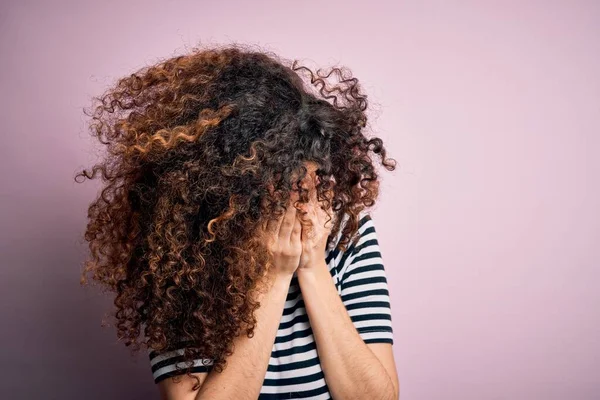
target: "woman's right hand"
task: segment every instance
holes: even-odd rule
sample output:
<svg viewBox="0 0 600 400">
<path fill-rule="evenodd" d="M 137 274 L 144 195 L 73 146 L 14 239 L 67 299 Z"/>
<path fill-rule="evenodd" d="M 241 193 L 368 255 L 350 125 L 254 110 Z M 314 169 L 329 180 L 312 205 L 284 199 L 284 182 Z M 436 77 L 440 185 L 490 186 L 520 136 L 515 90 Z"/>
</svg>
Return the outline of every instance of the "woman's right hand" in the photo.
<svg viewBox="0 0 600 400">
<path fill-rule="evenodd" d="M 280 276 L 291 277 L 298 267 L 302 251 L 301 232 L 302 228 L 294 203 L 297 199 L 297 194 L 294 193 L 290 199 L 287 209 L 279 219 L 266 222 L 262 226 L 264 235 L 265 245 L 273 253 L 272 266 L 273 271 L 268 271 L 271 275 Z"/>
</svg>

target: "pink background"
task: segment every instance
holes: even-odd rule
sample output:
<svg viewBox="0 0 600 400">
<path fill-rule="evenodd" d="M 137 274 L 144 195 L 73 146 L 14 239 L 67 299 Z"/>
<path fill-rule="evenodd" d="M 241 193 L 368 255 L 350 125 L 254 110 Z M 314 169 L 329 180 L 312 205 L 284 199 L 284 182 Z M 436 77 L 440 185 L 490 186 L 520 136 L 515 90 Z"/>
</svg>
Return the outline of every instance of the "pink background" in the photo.
<svg viewBox="0 0 600 400">
<path fill-rule="evenodd" d="M 389 280 L 402 400 L 452 399 L 600 399 L 600 219 L 598 211 L 600 204 L 600 2 L 596 1 L 270 1 L 121 1 L 3 1 L 0 7 L 1 117 L 3 126 L 1 204 L 0 334 L 1 352 L 0 388 L 12 398 L 79 399 L 158 399 L 145 354 L 135 361 L 115 338 L 113 328 L 100 328 L 100 322 L 111 301 L 96 291 L 81 288 L 77 283 L 85 249 L 80 242 L 86 220 L 86 207 L 95 195 L 99 183 L 75 184 L 74 172 L 94 162 L 96 144 L 89 139 L 82 109 L 117 78 L 156 60 L 183 52 L 201 40 L 218 44 L 236 41 L 261 45 L 290 58 L 296 57 L 311 65 L 346 64 L 361 81 L 373 105 L 371 123 L 400 167 L 393 173 L 385 173 L 381 201 L 373 212 Z"/>
</svg>

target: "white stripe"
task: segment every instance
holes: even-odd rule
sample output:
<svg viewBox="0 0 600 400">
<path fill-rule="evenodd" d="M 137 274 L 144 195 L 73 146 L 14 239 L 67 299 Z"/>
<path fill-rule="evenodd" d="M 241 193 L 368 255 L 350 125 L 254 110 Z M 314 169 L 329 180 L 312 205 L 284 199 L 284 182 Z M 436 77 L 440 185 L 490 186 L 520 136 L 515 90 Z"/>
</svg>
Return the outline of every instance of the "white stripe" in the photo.
<svg viewBox="0 0 600 400">
<path fill-rule="evenodd" d="M 382 295 L 373 295 L 364 297 L 360 297 L 353 299 L 345 301 L 345 305 L 347 306 L 352 304 L 361 303 L 362 303 L 366 301 L 372 302 L 370 301 L 378 302 L 385 301 L 389 302 L 389 300 L 390 300 L 388 295 Z M 355 310 L 350 310 L 353 311 Z"/>
<path fill-rule="evenodd" d="M 366 333 L 361 333 L 359 334 L 363 340 L 372 339 L 382 339 L 380 338 L 387 339 L 392 339 L 393 341 L 393 336 L 392 332 L 364 332 Z"/>
<path fill-rule="evenodd" d="M 391 320 L 385 319 L 376 319 L 372 320 L 360 321 L 354 322 L 354 325 L 358 328 L 379 327 L 383 326 L 392 328 Z"/>
<path fill-rule="evenodd" d="M 343 288 L 342 292 L 343 296 L 357 293 L 361 293 L 367 291 L 385 289 L 387 289 L 387 284 L 384 282 L 375 282 L 371 283 L 364 283 L 359 285 L 348 287 Z M 356 299 L 348 300 L 351 301 L 357 301 L 355 300 L 365 301 L 364 298 L 371 298 L 370 296 L 368 297 L 360 297 Z"/>
</svg>

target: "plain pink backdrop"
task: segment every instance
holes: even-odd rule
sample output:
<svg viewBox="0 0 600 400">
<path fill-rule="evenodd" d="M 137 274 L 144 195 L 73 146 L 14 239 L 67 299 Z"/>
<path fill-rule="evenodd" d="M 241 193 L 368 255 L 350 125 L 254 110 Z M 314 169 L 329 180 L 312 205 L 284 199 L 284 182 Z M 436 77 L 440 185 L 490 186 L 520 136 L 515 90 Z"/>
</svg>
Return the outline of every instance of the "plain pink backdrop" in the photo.
<svg viewBox="0 0 600 400">
<path fill-rule="evenodd" d="M 389 281 L 402 400 L 569 399 L 600 399 L 600 219 L 598 211 L 600 204 L 600 2 L 596 1 L 218 1 L 3 1 L 0 10 L 1 103 L 2 135 L 0 303 L 0 388 L 13 399 L 158 399 L 146 357 L 131 360 L 127 348 L 116 342 L 114 329 L 99 327 L 111 300 L 94 290 L 79 288 L 78 280 L 85 249 L 80 240 L 86 221 L 86 208 L 98 190 L 98 183 L 74 184 L 75 172 L 94 163 L 96 144 L 89 138 L 82 109 L 116 79 L 158 59 L 178 54 L 202 41 L 220 44 L 235 41 L 258 45 L 313 66 L 346 65 L 358 76 L 373 105 L 371 125 L 398 163 L 396 173 L 383 172 L 382 197 L 373 212 Z"/>
</svg>

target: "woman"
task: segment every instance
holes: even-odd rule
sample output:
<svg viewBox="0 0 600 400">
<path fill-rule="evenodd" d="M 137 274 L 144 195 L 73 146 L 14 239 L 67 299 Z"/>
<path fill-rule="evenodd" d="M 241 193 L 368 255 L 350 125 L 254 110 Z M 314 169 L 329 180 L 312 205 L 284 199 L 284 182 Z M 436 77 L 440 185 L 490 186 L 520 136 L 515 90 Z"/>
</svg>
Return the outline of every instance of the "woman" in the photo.
<svg viewBox="0 0 600 400">
<path fill-rule="evenodd" d="M 89 221 L 85 235 L 92 252 L 81 277 L 84 284 L 91 278 L 115 293 L 117 337 L 134 351 L 147 347 L 152 372 L 163 399 L 351 398 L 398 398 L 398 383 L 392 349 L 393 340 L 387 283 L 373 222 L 366 208 L 373 205 L 378 195 L 378 175 L 371 155 L 377 155 L 385 169 L 395 170 L 379 138 L 365 137 L 367 101 L 356 79 L 337 67 L 326 76 L 266 52 L 235 45 L 200 49 L 157 63 L 122 79 L 100 97 L 92 115 L 92 132 L 107 148 L 107 158 L 77 176 L 92 179 L 100 173 L 105 184 L 100 196 L 89 207 Z M 332 73 L 340 79 L 335 86 L 326 80 Z M 306 73 L 311 82 L 307 85 L 298 73 Z"/>
</svg>

